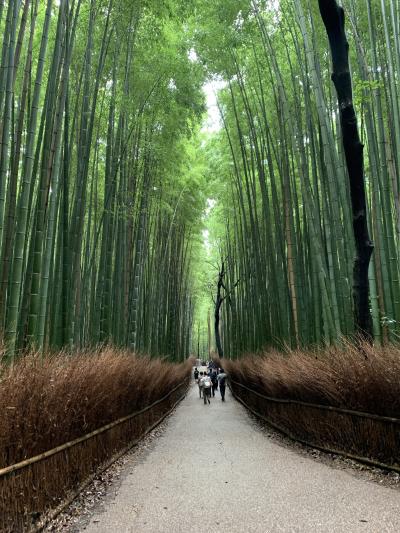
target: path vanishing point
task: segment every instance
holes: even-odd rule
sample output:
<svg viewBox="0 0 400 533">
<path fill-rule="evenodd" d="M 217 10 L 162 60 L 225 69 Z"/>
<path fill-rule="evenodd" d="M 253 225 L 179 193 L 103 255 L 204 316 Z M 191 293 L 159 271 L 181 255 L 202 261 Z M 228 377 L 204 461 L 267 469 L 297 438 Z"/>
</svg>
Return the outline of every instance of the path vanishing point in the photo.
<svg viewBox="0 0 400 533">
<path fill-rule="evenodd" d="M 193 385 L 188 395 L 169 419 L 160 437 L 153 440 L 149 448 L 129 459 L 115 488 L 94 511 L 89 522 L 81 525 L 79 531 L 87 533 L 177 533 L 181 532 L 250 533 L 298 532 L 305 533 L 400 532 L 400 491 L 358 477 L 351 471 L 337 469 L 313 459 L 270 438 L 248 415 L 243 407 L 228 394 L 226 403 L 222 403 L 218 393 L 210 406 L 205 406 L 198 396 L 197 386 Z"/>
</svg>

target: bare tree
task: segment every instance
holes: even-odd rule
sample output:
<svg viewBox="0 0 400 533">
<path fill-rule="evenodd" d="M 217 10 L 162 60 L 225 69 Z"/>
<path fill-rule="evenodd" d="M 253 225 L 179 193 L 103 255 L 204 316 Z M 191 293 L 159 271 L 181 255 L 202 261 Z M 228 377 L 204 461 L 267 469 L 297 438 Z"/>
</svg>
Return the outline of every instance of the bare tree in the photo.
<svg viewBox="0 0 400 533">
<path fill-rule="evenodd" d="M 223 350 L 220 333 L 220 314 L 222 305 L 225 300 L 230 300 L 230 296 L 238 284 L 240 280 L 237 280 L 231 289 L 227 288 L 224 282 L 225 272 L 225 265 L 226 261 L 222 259 L 218 274 L 217 289 L 217 294 L 214 300 L 214 330 L 215 334 L 216 346 L 219 358 L 223 358 L 224 355 Z"/>
</svg>

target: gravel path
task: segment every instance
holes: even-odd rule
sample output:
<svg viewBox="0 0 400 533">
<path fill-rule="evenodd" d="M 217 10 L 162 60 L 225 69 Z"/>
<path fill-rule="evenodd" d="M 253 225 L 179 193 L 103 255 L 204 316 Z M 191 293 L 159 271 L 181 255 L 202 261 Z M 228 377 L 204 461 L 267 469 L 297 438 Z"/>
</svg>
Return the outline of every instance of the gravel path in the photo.
<svg viewBox="0 0 400 533">
<path fill-rule="evenodd" d="M 249 417 L 242 406 L 228 394 L 226 403 L 222 403 L 218 395 L 208 407 L 198 397 L 197 387 L 193 386 L 188 396 L 170 419 L 164 432 L 136 457 L 129 459 L 119 480 L 109 493 L 102 505 L 95 509 L 89 521 L 79 526 L 79 531 L 90 533 L 156 533 L 179 532 L 254 533 L 297 532 L 311 533 L 400 532 L 400 492 L 359 478 L 348 472 L 335 469 L 300 454 L 269 439 Z"/>
</svg>

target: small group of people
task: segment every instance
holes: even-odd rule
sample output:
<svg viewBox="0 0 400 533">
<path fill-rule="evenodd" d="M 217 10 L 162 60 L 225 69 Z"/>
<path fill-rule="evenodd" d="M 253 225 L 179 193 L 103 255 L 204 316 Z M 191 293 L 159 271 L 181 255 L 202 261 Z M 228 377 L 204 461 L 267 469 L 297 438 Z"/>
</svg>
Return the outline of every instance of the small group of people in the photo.
<svg viewBox="0 0 400 533">
<path fill-rule="evenodd" d="M 210 404 L 211 395 L 213 398 L 218 388 L 221 396 L 221 399 L 224 403 L 225 399 L 226 383 L 227 376 L 223 368 L 218 367 L 214 362 L 210 362 L 206 371 L 199 371 L 195 366 L 194 373 L 194 380 L 198 383 L 199 391 L 199 397 L 204 399 L 204 404 Z"/>
</svg>

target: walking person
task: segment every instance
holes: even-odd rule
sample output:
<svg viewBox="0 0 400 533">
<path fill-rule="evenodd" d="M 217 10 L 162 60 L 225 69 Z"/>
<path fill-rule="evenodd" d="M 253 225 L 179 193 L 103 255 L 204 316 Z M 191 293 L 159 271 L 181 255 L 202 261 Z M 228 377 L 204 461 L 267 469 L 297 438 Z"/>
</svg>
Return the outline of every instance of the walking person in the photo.
<svg viewBox="0 0 400 533">
<path fill-rule="evenodd" d="M 203 392 L 204 404 L 210 404 L 210 398 L 211 394 L 212 384 L 210 376 L 206 373 L 204 374 L 202 381 L 202 388 Z"/>
<path fill-rule="evenodd" d="M 197 367 L 195 367 L 194 372 L 194 378 L 197 383 L 198 381 L 199 375 L 199 371 L 198 371 Z"/>
<path fill-rule="evenodd" d="M 216 391 L 218 387 L 218 383 L 217 374 L 216 370 L 213 370 L 210 377 L 211 377 L 212 387 L 212 396 L 215 397 L 215 391 Z"/>
<path fill-rule="evenodd" d="M 198 379 L 199 395 L 200 398 L 202 398 L 202 387 L 203 373 L 204 372 L 200 371 Z"/>
<path fill-rule="evenodd" d="M 222 367 L 220 368 L 220 372 L 217 377 L 218 381 L 219 388 L 221 396 L 221 399 L 224 403 L 225 399 L 226 381 L 227 375 Z"/>
</svg>

